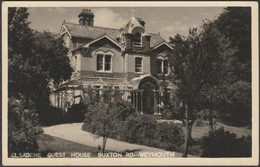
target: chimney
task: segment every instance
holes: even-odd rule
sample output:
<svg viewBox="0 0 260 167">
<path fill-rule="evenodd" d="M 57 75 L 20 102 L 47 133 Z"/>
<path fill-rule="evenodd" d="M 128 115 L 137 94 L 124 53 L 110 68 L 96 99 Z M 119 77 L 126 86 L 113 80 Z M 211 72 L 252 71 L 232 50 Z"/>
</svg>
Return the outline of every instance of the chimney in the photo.
<svg viewBox="0 0 260 167">
<path fill-rule="evenodd" d="M 81 13 L 78 15 L 79 19 L 79 24 L 82 25 L 89 26 L 93 26 L 94 24 L 94 15 L 91 11 L 91 9 L 83 9 Z"/>
</svg>

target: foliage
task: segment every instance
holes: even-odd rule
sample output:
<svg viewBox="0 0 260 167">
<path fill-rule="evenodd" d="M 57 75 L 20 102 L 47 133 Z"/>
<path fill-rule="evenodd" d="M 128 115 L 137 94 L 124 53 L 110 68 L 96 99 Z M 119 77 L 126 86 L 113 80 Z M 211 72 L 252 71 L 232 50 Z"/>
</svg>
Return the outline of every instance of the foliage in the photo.
<svg viewBox="0 0 260 167">
<path fill-rule="evenodd" d="M 78 122 L 83 122 L 84 118 L 85 120 L 85 115 L 88 111 L 88 105 L 83 103 L 78 103 L 80 104 L 73 104 L 68 110 L 66 114 L 65 113 L 66 121 L 67 122 L 71 123 Z"/>
<path fill-rule="evenodd" d="M 37 152 L 38 146 L 37 141 L 36 143 L 37 138 L 43 131 L 38 125 L 38 116 L 32 108 L 29 108 L 25 107 L 23 101 L 18 101 L 14 98 L 10 98 L 8 102 L 8 154 L 22 152 L 20 153 L 29 152 Z"/>
<path fill-rule="evenodd" d="M 123 123 L 120 133 L 120 140 L 121 140 L 132 143 L 144 145 L 161 148 L 164 149 L 174 151 L 180 151 L 182 150 L 183 138 L 183 134 L 181 126 L 176 125 L 172 123 L 162 122 L 161 123 L 157 122 L 155 118 L 153 116 L 147 115 L 134 114 L 130 116 Z"/>
<path fill-rule="evenodd" d="M 170 63 L 174 74 L 171 79 L 178 87 L 176 94 L 179 99 L 184 103 L 184 109 L 183 122 L 186 128 L 185 133 L 185 148 L 183 154 L 184 158 L 187 156 L 192 126 L 196 118 L 196 115 L 199 110 L 209 106 L 214 102 L 209 100 L 208 93 L 212 88 L 222 85 L 229 71 L 228 69 L 231 57 L 233 56 L 236 50 L 232 48 L 229 40 L 224 37 L 224 35 L 219 32 L 214 22 L 209 21 L 205 21 L 201 27 L 200 32 L 196 29 L 191 29 L 187 38 L 183 37 L 178 34 L 173 38 L 170 38 L 172 44 L 174 44 L 174 56 L 170 58 Z"/>
<path fill-rule="evenodd" d="M 226 85 L 225 90 L 225 94 L 220 98 L 224 99 L 222 101 L 222 106 L 220 107 L 221 111 L 221 115 L 220 116 L 222 120 L 223 121 L 228 124 L 232 125 L 241 126 L 251 126 L 251 119 L 252 115 L 251 108 L 252 110 L 251 101 L 252 101 L 251 94 L 251 86 L 248 82 L 240 80 L 230 85 Z"/>
<path fill-rule="evenodd" d="M 135 109 L 134 109 L 126 102 L 120 100 L 115 102 L 104 103 L 100 101 L 95 102 L 94 104 L 90 104 L 88 107 L 89 112 L 86 114 L 86 118 L 84 121 L 85 124 L 83 125 L 82 129 L 89 132 L 93 133 L 103 138 L 103 141 L 102 152 L 104 152 L 107 139 L 110 137 L 111 138 L 115 138 L 119 136 L 118 132 L 120 129 L 123 121 L 130 115 L 134 113 L 135 113 Z"/>
<path fill-rule="evenodd" d="M 132 143 L 147 145 L 151 145 L 152 144 L 150 139 L 153 139 L 156 132 L 156 120 L 152 116 L 146 115 L 135 114 L 131 116 L 122 124 L 121 140 L 123 140 Z"/>
<path fill-rule="evenodd" d="M 228 38 L 231 40 L 231 44 L 232 46 L 237 48 L 238 50 L 235 57 L 232 58 L 235 60 L 234 76 L 243 81 L 249 82 L 250 84 L 251 80 L 251 8 L 249 7 L 229 7 L 224 9 L 224 11 L 215 22 L 216 22 L 216 25 L 220 31 L 222 33 Z"/>
<path fill-rule="evenodd" d="M 57 85 L 60 81 L 69 79 L 72 71 L 67 54 L 67 49 L 64 45 L 63 40 L 51 33 L 47 32 L 38 32 L 30 29 L 27 19 L 29 15 L 26 8 L 9 8 L 8 13 L 8 75 L 9 97 L 15 97 L 18 99 L 25 98 L 26 104 L 35 105 L 37 111 L 44 103 L 44 105 L 49 102 L 49 83 L 52 82 Z"/>
<path fill-rule="evenodd" d="M 54 107 L 48 104 L 45 105 L 40 107 L 39 109 L 40 117 L 40 124 L 44 126 L 48 126 L 53 125 L 68 123 L 83 122 L 84 118 L 85 120 L 85 115 L 88 111 L 88 105 L 81 103 L 77 104 L 74 104 L 69 108 L 67 112 L 64 110 L 60 108 Z"/>
<path fill-rule="evenodd" d="M 201 141 L 201 145 L 203 150 L 202 156 L 205 157 L 250 157 L 251 155 L 251 136 L 247 136 L 247 137 L 244 136 L 240 138 L 237 138 L 236 135 L 227 131 L 226 130 L 225 132 L 223 127 L 219 129 L 214 131 L 210 131 L 206 136 L 202 137 Z"/>
<path fill-rule="evenodd" d="M 90 111 L 86 115 L 85 123 L 82 128 L 84 130 L 96 134 L 106 140 L 108 137 L 117 139 L 132 143 L 150 146 L 161 148 L 173 151 L 180 151 L 182 148 L 183 139 L 183 135 L 181 127 L 170 123 L 161 123 L 157 122 L 153 116 L 147 115 L 143 115 L 136 113 L 134 109 L 127 102 L 121 101 L 117 101 L 113 103 L 106 104 L 99 102 L 89 108 Z"/>
<path fill-rule="evenodd" d="M 48 104 L 41 106 L 38 111 L 39 112 L 39 116 L 40 118 L 39 123 L 44 126 L 48 126 L 60 124 L 65 123 L 66 117 L 65 112 L 64 110 L 60 108 L 54 107 Z"/>
</svg>

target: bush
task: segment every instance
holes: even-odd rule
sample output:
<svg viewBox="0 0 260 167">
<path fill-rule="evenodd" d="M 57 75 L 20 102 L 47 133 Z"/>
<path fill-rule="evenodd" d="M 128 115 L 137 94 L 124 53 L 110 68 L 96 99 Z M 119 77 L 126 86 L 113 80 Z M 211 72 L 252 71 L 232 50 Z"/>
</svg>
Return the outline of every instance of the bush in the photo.
<svg viewBox="0 0 260 167">
<path fill-rule="evenodd" d="M 83 103 L 78 103 L 80 104 L 73 104 L 68 110 L 66 114 L 65 113 L 66 120 L 64 120 L 68 123 L 81 122 L 85 119 L 85 115 L 88 111 L 88 107 L 87 105 Z"/>
<path fill-rule="evenodd" d="M 201 146 L 203 150 L 202 157 L 250 157 L 251 155 L 251 136 L 237 138 L 235 134 L 231 133 L 228 131 L 224 131 L 223 127 L 219 129 L 214 131 L 210 131 L 207 136 L 202 137 L 201 142 Z"/>
<path fill-rule="evenodd" d="M 127 118 L 125 122 L 123 124 L 121 129 L 120 138 L 121 140 L 126 141 L 132 143 L 146 145 L 151 145 L 153 144 L 151 139 L 157 139 L 155 138 L 156 128 L 156 121 L 153 116 L 146 115 L 134 114 Z"/>
<path fill-rule="evenodd" d="M 55 107 L 48 105 L 46 106 L 45 106 L 39 109 L 39 112 L 40 124 L 44 126 L 48 126 L 60 124 L 65 123 L 65 111 L 63 109 Z"/>
<path fill-rule="evenodd" d="M 154 116 L 150 115 L 143 115 L 136 112 L 134 108 L 126 102 L 122 101 L 117 101 L 113 103 L 106 104 L 99 102 L 89 106 L 89 111 L 91 111 L 86 114 L 86 118 L 82 127 L 83 130 L 96 134 L 100 136 L 105 136 L 124 141 L 137 144 L 151 146 L 173 151 L 182 151 L 182 144 L 184 140 L 184 137 L 181 126 L 166 122 L 160 123 L 156 120 Z"/>
<path fill-rule="evenodd" d="M 118 125 L 122 123 L 122 121 L 123 121 L 131 115 L 135 113 L 135 109 L 129 104 L 127 102 L 121 101 L 117 101 L 117 102 L 105 104 L 101 102 L 97 102 L 90 105 L 89 105 L 87 110 L 90 111 L 85 114 L 85 118 L 84 123 L 82 128 L 83 130 L 95 133 L 95 129 L 93 125 L 97 123 L 94 122 L 101 121 L 103 121 L 99 119 L 105 119 L 104 117 L 107 115 L 109 116 L 107 119 L 109 121 L 114 124 L 113 128 L 115 131 L 119 131 L 120 128 L 121 130 L 121 126 Z"/>
<path fill-rule="evenodd" d="M 182 145 L 184 141 L 184 135 L 182 129 L 180 125 L 176 125 L 172 123 L 163 122 L 161 123 L 157 122 L 155 118 L 152 116 L 148 115 L 132 114 L 122 125 L 122 126 L 119 139 L 127 142 L 155 147 L 156 147 L 172 151 L 182 151 Z"/>
<path fill-rule="evenodd" d="M 198 126 L 203 126 L 204 124 L 202 119 L 198 119 L 195 121 L 195 125 Z"/>
<path fill-rule="evenodd" d="M 38 122 L 38 114 L 36 114 L 34 109 L 30 108 L 25 108 L 22 101 L 18 102 L 15 98 L 10 98 L 8 102 L 8 156 L 12 153 L 37 152 L 38 148 L 38 145 L 36 141 L 38 136 L 42 133 L 43 133 L 43 130 L 39 127 Z"/>
</svg>

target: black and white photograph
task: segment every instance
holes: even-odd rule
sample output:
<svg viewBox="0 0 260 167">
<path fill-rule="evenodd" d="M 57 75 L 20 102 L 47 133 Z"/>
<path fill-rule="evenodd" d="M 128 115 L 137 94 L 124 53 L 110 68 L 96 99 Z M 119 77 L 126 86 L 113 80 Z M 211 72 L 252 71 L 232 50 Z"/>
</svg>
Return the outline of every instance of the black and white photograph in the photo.
<svg viewBox="0 0 260 167">
<path fill-rule="evenodd" d="M 2 158 L 5 165 L 206 165 L 257 165 L 259 156 L 259 107 L 258 58 L 258 6 L 257 2 L 194 2 L 74 2 L 20 2 L 3 2 L 2 12 Z"/>
</svg>

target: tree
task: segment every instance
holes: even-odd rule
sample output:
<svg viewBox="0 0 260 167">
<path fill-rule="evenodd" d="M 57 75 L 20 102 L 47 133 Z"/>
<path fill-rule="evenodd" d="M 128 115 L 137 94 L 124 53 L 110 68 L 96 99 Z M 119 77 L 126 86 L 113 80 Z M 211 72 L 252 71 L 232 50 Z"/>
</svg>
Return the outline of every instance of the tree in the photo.
<svg viewBox="0 0 260 167">
<path fill-rule="evenodd" d="M 134 113 L 135 113 L 135 109 L 131 107 L 131 105 L 126 102 L 120 100 L 118 101 L 111 102 L 103 103 L 105 102 L 98 101 L 89 105 L 88 110 L 90 111 L 86 114 L 86 118 L 84 121 L 85 124 L 83 125 L 82 129 L 88 131 L 97 135 L 103 138 L 102 149 L 102 153 L 104 153 L 106 145 L 107 139 L 110 138 L 117 137 L 118 132 L 122 127 L 123 121 L 125 121 L 128 116 Z"/>
<path fill-rule="evenodd" d="M 232 58 L 232 65 L 230 69 L 231 73 L 230 77 L 230 82 L 225 85 L 224 88 L 226 93 L 222 97 L 222 114 L 222 120 L 229 124 L 231 123 L 240 126 L 251 125 L 251 112 L 252 108 L 251 103 L 252 100 L 251 95 L 251 43 L 251 8 L 247 7 L 229 7 L 224 9 L 224 11 L 215 22 L 218 29 L 225 37 L 230 39 L 232 47 L 237 48 L 237 52 Z"/>
<path fill-rule="evenodd" d="M 178 34 L 173 38 L 170 38 L 171 43 L 174 45 L 174 56 L 170 58 L 170 62 L 174 75 L 171 80 L 179 87 L 176 93 L 178 97 L 182 102 L 183 106 L 179 111 L 185 113 L 183 120 L 183 123 L 185 127 L 185 141 L 184 146 L 183 157 L 187 157 L 189 144 L 191 136 L 192 127 L 195 120 L 197 111 L 205 107 L 201 102 L 204 98 L 206 94 L 212 87 L 216 87 L 222 84 L 228 71 L 228 66 L 230 62 L 230 57 L 235 53 L 235 49 L 230 46 L 230 41 L 223 36 L 218 30 L 213 22 L 205 21 L 202 26 L 200 32 L 196 29 L 191 29 L 187 38 L 183 37 Z"/>
<path fill-rule="evenodd" d="M 19 101 L 23 104 L 17 104 L 17 106 L 21 105 L 23 107 L 12 107 L 13 104 L 8 107 L 8 149 L 14 152 L 17 151 L 22 151 L 37 152 L 37 145 L 36 140 L 38 135 L 41 133 L 38 127 L 38 117 L 35 113 L 41 113 L 40 108 L 43 112 L 45 107 L 49 106 L 49 84 L 52 80 L 56 85 L 62 81 L 69 79 L 72 71 L 70 66 L 69 59 L 66 55 L 68 51 L 60 38 L 53 34 L 45 32 L 41 33 L 33 30 L 29 27 L 30 22 L 27 21 L 29 14 L 26 8 L 8 8 L 8 97 L 12 102 Z"/>
<path fill-rule="evenodd" d="M 36 105 L 48 104 L 49 94 L 49 84 L 52 80 L 56 86 L 58 84 L 63 80 L 67 80 L 71 77 L 72 70 L 69 59 L 66 55 L 67 55 L 68 50 L 65 46 L 63 40 L 56 35 L 48 32 L 40 32 L 30 29 L 27 19 L 29 15 L 26 8 L 9 8 L 8 15 L 8 67 L 9 65 L 8 71 L 9 97 L 15 97 L 18 99 L 25 97 L 25 101 L 27 105 Z"/>
<path fill-rule="evenodd" d="M 217 27 L 220 32 L 224 34 L 226 38 L 229 38 L 233 47 L 237 47 L 238 50 L 235 56 L 233 57 L 236 62 L 236 66 L 234 75 L 238 77 L 237 79 L 239 80 L 246 81 L 250 83 L 251 81 L 251 8 L 249 7 L 229 7 L 224 9 L 224 11 L 218 18 L 215 22 Z"/>
</svg>

